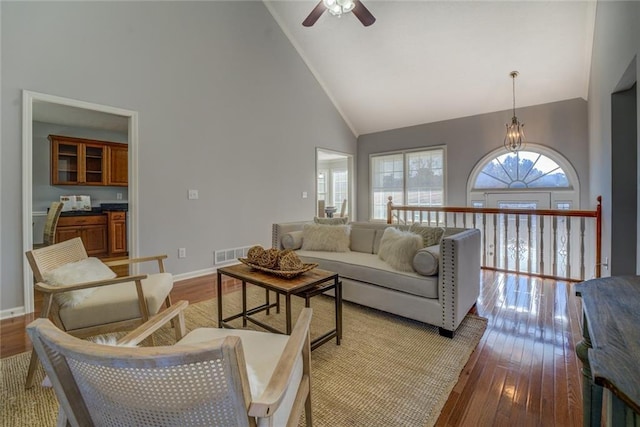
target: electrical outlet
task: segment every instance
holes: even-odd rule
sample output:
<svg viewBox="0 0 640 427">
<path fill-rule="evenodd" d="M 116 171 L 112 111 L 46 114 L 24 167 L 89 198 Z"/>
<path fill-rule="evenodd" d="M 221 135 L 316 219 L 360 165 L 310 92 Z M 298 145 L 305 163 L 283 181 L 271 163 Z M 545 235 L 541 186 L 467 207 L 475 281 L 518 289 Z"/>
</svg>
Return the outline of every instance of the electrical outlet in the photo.
<svg viewBox="0 0 640 427">
<path fill-rule="evenodd" d="M 122 200 L 122 195 L 123 197 L 122 193 L 116 193 L 116 199 L 118 200 Z"/>
<path fill-rule="evenodd" d="M 178 258 L 186 258 L 186 248 L 179 248 L 178 251 Z"/>
<path fill-rule="evenodd" d="M 609 257 L 605 257 L 604 263 L 602 263 L 602 265 L 607 271 L 609 268 Z"/>
<path fill-rule="evenodd" d="M 302 194 L 302 198 L 305 199 L 308 197 L 308 193 L 305 191 L 303 191 Z"/>
<path fill-rule="evenodd" d="M 190 189 L 189 191 L 188 189 L 188 199 L 191 200 L 198 199 L 199 197 L 199 195 L 198 190 L 194 189 Z"/>
</svg>

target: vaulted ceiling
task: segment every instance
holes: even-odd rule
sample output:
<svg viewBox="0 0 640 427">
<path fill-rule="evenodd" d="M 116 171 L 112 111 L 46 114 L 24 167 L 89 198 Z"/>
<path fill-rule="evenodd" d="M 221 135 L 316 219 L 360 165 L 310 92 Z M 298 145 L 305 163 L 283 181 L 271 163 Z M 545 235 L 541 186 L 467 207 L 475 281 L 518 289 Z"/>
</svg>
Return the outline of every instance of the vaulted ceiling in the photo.
<svg viewBox="0 0 640 427">
<path fill-rule="evenodd" d="M 364 27 L 352 13 L 337 17 L 325 12 L 311 28 L 300 25 L 318 1 L 278 1 L 264 0 L 267 7 L 356 135 L 490 112 L 510 109 L 512 105 L 512 81 L 509 73 L 514 70 L 521 72 L 516 81 L 516 108 L 587 96 L 595 13 L 595 1 L 388 1 L 362 0 L 377 20 L 372 26 Z"/>
</svg>

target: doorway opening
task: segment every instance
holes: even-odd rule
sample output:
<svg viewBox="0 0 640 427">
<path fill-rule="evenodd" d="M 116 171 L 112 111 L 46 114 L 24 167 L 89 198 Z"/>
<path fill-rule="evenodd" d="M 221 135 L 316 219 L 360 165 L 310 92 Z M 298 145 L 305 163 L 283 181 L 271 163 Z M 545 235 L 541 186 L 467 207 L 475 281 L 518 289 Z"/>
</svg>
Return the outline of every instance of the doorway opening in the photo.
<svg viewBox="0 0 640 427">
<path fill-rule="evenodd" d="M 35 156 L 40 152 L 34 149 L 34 129 L 41 129 L 41 123 L 53 123 L 66 126 L 91 127 L 108 130 L 114 126 L 120 126 L 126 135 L 128 145 L 128 186 L 127 190 L 128 206 L 128 223 L 127 238 L 130 257 L 138 254 L 138 241 L 137 237 L 138 223 L 138 113 L 134 111 L 51 95 L 23 90 L 22 143 L 23 247 L 23 253 L 32 249 L 34 241 L 34 212 L 39 213 L 43 208 L 37 202 L 34 210 L 34 166 L 38 160 Z M 34 312 L 33 274 L 25 258 L 23 259 L 24 313 Z"/>
<path fill-rule="evenodd" d="M 353 155 L 320 148 L 316 148 L 316 216 L 320 217 L 331 216 L 348 216 L 355 219 L 354 213 L 353 192 L 354 185 L 353 175 Z"/>
</svg>

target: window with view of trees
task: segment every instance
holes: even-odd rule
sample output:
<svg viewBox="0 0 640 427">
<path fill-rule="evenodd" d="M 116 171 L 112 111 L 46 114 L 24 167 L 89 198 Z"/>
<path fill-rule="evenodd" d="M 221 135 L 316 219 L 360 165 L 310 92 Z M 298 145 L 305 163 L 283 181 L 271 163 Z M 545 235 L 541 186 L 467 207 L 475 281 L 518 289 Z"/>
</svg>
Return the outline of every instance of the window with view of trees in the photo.
<svg viewBox="0 0 640 427">
<path fill-rule="evenodd" d="M 486 164 L 479 174 L 473 188 L 480 189 L 557 188 L 569 188 L 570 184 L 564 171 L 556 162 L 540 153 L 525 151 L 504 154 L 495 158 Z"/>
<path fill-rule="evenodd" d="M 388 196 L 392 196 L 394 204 L 407 204 L 419 206 L 441 206 L 444 202 L 445 170 L 444 147 L 426 150 L 402 152 L 390 154 L 372 155 L 370 159 L 371 175 L 371 181 L 370 185 L 372 202 L 371 219 L 386 220 Z"/>
</svg>

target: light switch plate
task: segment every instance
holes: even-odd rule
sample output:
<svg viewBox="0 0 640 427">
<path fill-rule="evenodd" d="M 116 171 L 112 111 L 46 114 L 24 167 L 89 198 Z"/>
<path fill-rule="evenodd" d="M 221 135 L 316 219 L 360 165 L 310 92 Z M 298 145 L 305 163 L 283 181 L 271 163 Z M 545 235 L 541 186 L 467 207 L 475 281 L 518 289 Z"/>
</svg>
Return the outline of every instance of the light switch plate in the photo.
<svg viewBox="0 0 640 427">
<path fill-rule="evenodd" d="M 198 190 L 194 189 L 190 189 L 188 192 L 188 199 L 191 200 L 198 199 L 199 197 Z"/>
</svg>

